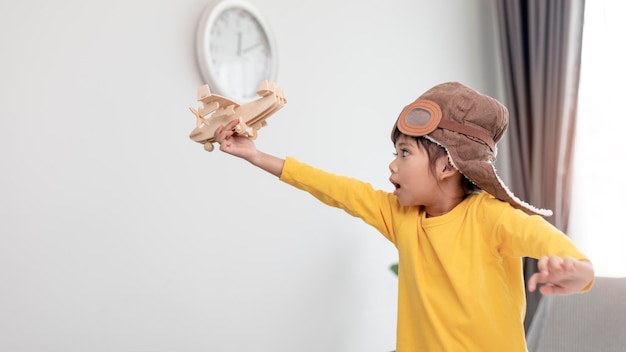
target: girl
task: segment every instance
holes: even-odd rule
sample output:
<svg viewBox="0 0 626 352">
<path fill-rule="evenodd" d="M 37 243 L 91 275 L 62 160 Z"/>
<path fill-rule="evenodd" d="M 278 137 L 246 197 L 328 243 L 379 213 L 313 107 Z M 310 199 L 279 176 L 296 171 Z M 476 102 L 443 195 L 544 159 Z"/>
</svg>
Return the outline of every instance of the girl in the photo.
<svg viewBox="0 0 626 352">
<path fill-rule="evenodd" d="M 565 295 L 589 290 L 593 284 L 594 272 L 592 265 L 566 236 L 539 215 L 550 216 L 550 210 L 536 208 L 513 195 L 497 176 L 494 166 L 497 145 L 508 125 L 508 110 L 497 101 L 457 82 L 450 82 L 435 86 L 404 108 L 392 130 L 392 138 L 397 154 L 389 166 L 394 193 L 373 189 L 369 183 L 324 172 L 291 158 L 282 159 L 259 151 L 250 139 L 237 135 L 233 130 L 238 120 L 216 129 L 215 137 L 222 151 L 237 156 L 275 175 L 285 182 L 310 193 L 329 206 L 337 207 L 373 226 L 395 245 L 399 251 L 397 352 L 433 351 L 526 351 L 523 323 L 525 312 L 525 297 L 522 264 L 522 257 L 538 258 L 538 271 L 529 279 L 528 288 L 532 292 L 538 288 L 544 295 Z"/>
</svg>

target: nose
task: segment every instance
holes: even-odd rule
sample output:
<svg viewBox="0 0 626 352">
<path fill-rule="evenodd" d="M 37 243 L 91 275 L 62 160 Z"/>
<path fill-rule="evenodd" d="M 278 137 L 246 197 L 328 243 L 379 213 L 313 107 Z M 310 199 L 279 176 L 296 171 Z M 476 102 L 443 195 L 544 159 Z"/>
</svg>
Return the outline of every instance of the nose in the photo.
<svg viewBox="0 0 626 352">
<path fill-rule="evenodd" d="M 394 158 L 389 165 L 389 169 L 391 173 L 395 173 L 397 170 L 396 163 L 396 159 Z"/>
</svg>

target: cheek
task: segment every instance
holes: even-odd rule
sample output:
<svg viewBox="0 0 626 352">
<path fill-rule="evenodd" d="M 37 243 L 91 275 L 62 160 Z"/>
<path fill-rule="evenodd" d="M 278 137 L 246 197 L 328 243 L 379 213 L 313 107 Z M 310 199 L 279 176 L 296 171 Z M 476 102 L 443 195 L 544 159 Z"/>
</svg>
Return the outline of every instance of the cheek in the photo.
<svg viewBox="0 0 626 352">
<path fill-rule="evenodd" d="M 416 163 L 405 169 L 405 174 L 406 178 L 409 182 L 415 186 L 423 186 L 431 182 L 434 178 L 427 163 Z"/>
<path fill-rule="evenodd" d="M 410 165 L 412 166 L 406 166 L 402 171 L 402 179 L 404 184 L 409 187 L 413 188 L 420 185 L 423 180 L 424 174 L 420 172 L 419 168 L 414 167 L 416 166 Z"/>
<path fill-rule="evenodd" d="M 419 175 L 422 176 L 428 173 L 428 166 L 427 162 L 424 161 L 423 158 L 414 158 L 411 162 L 406 164 L 405 167 L 407 171 L 417 176 Z"/>
</svg>

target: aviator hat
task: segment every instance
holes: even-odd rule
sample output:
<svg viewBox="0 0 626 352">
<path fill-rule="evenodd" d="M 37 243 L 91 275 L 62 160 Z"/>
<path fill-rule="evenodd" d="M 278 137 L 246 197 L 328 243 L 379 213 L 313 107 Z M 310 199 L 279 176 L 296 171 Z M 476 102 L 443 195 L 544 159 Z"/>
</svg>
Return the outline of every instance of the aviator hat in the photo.
<svg viewBox="0 0 626 352">
<path fill-rule="evenodd" d="M 508 125 L 508 109 L 495 99 L 480 93 L 475 90 L 457 82 L 447 82 L 431 88 L 402 110 L 392 131 L 392 139 L 396 128 L 405 135 L 416 137 L 422 136 L 444 147 L 453 166 L 467 178 L 483 190 L 496 198 L 509 203 L 515 207 L 528 213 L 546 216 L 553 215 L 551 210 L 537 208 L 519 199 L 509 190 L 496 173 L 494 163 L 497 152 L 497 143 L 502 137 Z"/>
</svg>

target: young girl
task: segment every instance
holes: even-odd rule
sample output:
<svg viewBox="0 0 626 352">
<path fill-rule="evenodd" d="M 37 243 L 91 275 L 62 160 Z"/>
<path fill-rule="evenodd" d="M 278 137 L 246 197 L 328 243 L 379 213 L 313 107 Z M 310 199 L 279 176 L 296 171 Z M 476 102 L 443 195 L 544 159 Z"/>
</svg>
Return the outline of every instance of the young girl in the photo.
<svg viewBox="0 0 626 352">
<path fill-rule="evenodd" d="M 404 108 L 392 130 L 392 138 L 397 154 L 389 166 L 394 193 L 373 189 L 369 183 L 324 172 L 289 157 L 284 160 L 257 150 L 252 141 L 233 132 L 237 120 L 217 129 L 214 136 L 222 151 L 239 157 L 275 175 L 285 182 L 310 193 L 326 204 L 341 209 L 373 226 L 399 249 L 397 352 L 432 351 L 526 351 L 523 323 L 525 312 L 525 297 L 522 264 L 522 257 L 538 258 L 538 270 L 527 283 L 531 292 L 538 288 L 543 295 L 564 295 L 590 290 L 595 275 L 592 265 L 564 234 L 538 215 L 552 215 L 549 210 L 535 208 L 514 196 L 496 174 L 494 165 L 496 146 L 508 126 L 508 110 L 497 101 L 455 81 L 435 86 Z"/>
</svg>

